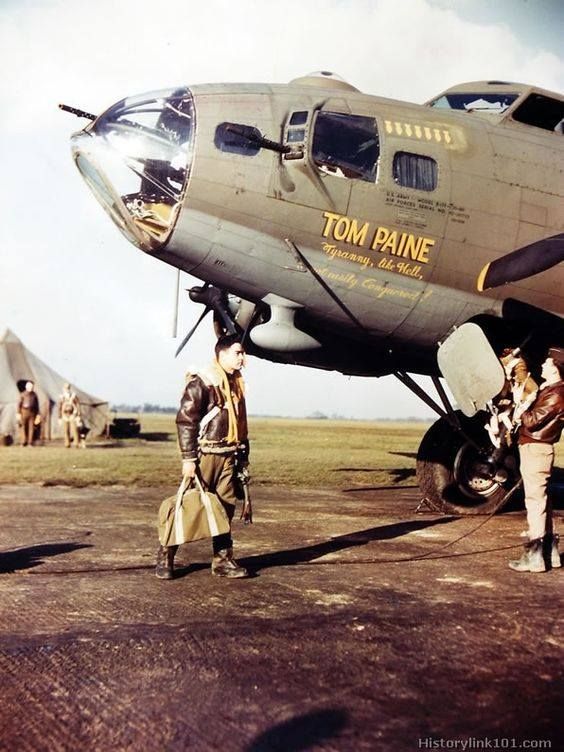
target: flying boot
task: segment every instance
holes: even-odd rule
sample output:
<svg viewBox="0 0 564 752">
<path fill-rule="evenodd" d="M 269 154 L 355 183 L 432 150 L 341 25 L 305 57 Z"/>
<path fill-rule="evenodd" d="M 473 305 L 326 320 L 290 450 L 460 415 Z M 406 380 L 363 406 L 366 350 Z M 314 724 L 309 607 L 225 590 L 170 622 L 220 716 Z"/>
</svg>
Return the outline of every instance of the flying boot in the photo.
<svg viewBox="0 0 564 752">
<path fill-rule="evenodd" d="M 514 560 L 509 562 L 509 567 L 514 570 L 520 572 L 546 572 L 546 567 L 543 554 L 543 538 L 527 541 L 524 547 L 524 552 L 522 556 L 519 560 Z"/>
<path fill-rule="evenodd" d="M 549 563 L 551 568 L 560 568 L 562 565 L 559 550 L 559 535 L 555 534 L 547 534 L 544 538 L 544 554 L 546 562 Z"/>
<path fill-rule="evenodd" d="M 179 546 L 170 546 L 166 547 L 161 545 L 157 552 L 157 556 L 155 574 L 158 579 L 173 579 L 174 563 L 174 558 Z"/>
<path fill-rule="evenodd" d="M 228 548 L 219 551 L 213 555 L 211 567 L 212 575 L 221 577 L 234 578 L 245 578 L 249 576 L 248 570 L 237 563 L 233 557 L 233 548 Z"/>
</svg>

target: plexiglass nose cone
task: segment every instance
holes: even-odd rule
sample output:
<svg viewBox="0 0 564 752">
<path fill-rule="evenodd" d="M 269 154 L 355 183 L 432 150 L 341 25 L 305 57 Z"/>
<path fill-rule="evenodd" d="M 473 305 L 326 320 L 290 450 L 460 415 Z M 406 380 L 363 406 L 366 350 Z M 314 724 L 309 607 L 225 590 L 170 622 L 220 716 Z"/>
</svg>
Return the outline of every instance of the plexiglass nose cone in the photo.
<svg viewBox="0 0 564 752">
<path fill-rule="evenodd" d="M 71 142 L 75 163 L 95 196 L 127 238 L 146 251 L 156 250 L 167 240 L 174 225 L 186 187 L 192 162 L 195 116 L 192 96 L 187 87 L 132 97 L 118 102 L 83 130 L 73 135 Z"/>
</svg>

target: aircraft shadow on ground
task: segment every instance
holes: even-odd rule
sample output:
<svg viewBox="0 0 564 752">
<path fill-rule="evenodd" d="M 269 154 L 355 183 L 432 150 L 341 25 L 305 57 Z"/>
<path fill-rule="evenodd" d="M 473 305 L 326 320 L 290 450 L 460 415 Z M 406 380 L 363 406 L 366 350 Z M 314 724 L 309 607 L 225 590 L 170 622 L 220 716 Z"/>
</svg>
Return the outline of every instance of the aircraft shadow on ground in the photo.
<svg viewBox="0 0 564 752">
<path fill-rule="evenodd" d="M 316 744 L 334 737 L 348 724 L 348 713 L 340 708 L 336 709 L 326 709 L 312 712 L 286 720 L 268 729 L 257 737 L 245 748 L 245 752 L 272 752 L 276 750 L 292 750 L 292 752 L 313 749 Z"/>
<path fill-rule="evenodd" d="M 393 484 L 400 483 L 408 479 L 416 477 L 416 468 L 386 468 L 346 467 L 334 468 L 333 472 L 375 473 L 386 473 L 393 476 Z M 406 457 L 410 459 L 417 459 L 417 453 L 399 452 L 390 452 L 387 454 L 398 456 Z M 376 490 L 382 487 L 376 487 L 371 489 L 345 489 L 345 492 L 352 492 L 356 490 Z M 389 486 L 388 488 L 393 488 L 393 486 Z"/>
<path fill-rule="evenodd" d="M 364 486 L 360 487 L 350 488 L 341 489 L 343 493 L 351 493 L 374 492 L 379 492 L 393 490 L 397 490 L 395 491 L 414 489 L 418 488 L 418 484 L 409 484 L 400 486 L 396 485 L 376 486 Z"/>
<path fill-rule="evenodd" d="M 416 452 L 410 452 L 394 451 L 390 451 L 389 454 L 391 455 L 405 457 L 411 459 L 417 459 L 418 453 Z"/>
<path fill-rule="evenodd" d="M 416 473 L 415 469 L 411 468 L 398 468 L 394 469 L 388 468 L 364 468 L 347 467 L 345 468 L 336 468 L 331 471 L 334 472 L 370 473 L 386 473 L 390 475 L 395 476 L 394 481 L 395 483 L 399 483 L 409 478 L 415 477 Z"/>
<path fill-rule="evenodd" d="M 377 491 L 397 488 L 397 485 L 410 478 L 414 477 L 416 473 L 414 469 L 399 468 L 395 469 L 381 468 L 335 468 L 332 472 L 376 473 L 386 473 L 393 477 L 392 483 L 395 485 L 387 486 L 358 487 L 342 489 L 343 492 L 350 493 L 365 491 Z M 402 486 L 404 488 L 417 488 L 417 484 Z"/>
<path fill-rule="evenodd" d="M 22 548 L 12 551 L 0 552 L 0 573 L 12 573 L 16 571 L 30 569 L 38 566 L 44 563 L 44 559 L 72 552 L 79 549 L 92 547 L 92 544 L 77 543 L 72 542 L 68 543 L 63 543 L 43 544 Z"/>
<path fill-rule="evenodd" d="M 445 516 L 434 520 L 424 520 L 408 521 L 371 528 L 335 537 L 317 544 L 299 548 L 246 557 L 237 560 L 243 565 L 254 575 L 264 569 L 280 566 L 292 566 L 310 562 L 329 554 L 366 545 L 374 541 L 392 539 L 436 525 L 445 524 L 458 520 L 457 516 Z M 208 563 L 195 563 L 175 569 L 175 577 L 181 577 L 200 570 L 210 568 Z"/>
<path fill-rule="evenodd" d="M 387 469 L 383 468 L 364 468 L 345 467 L 333 469 L 333 472 L 347 472 L 368 473 L 385 472 L 395 477 L 392 485 L 365 486 L 341 489 L 343 493 L 354 493 L 379 492 L 397 489 L 400 482 L 416 476 L 416 470 L 408 468 Z M 564 509 L 564 468 L 554 467 L 549 483 L 549 493 L 554 509 Z M 522 494 L 517 494 L 499 511 L 512 511 L 523 508 L 523 501 Z M 409 489 L 418 488 L 417 484 L 401 485 L 400 489 Z M 417 456 L 406 453 L 392 452 L 394 454 L 412 457 Z"/>
</svg>

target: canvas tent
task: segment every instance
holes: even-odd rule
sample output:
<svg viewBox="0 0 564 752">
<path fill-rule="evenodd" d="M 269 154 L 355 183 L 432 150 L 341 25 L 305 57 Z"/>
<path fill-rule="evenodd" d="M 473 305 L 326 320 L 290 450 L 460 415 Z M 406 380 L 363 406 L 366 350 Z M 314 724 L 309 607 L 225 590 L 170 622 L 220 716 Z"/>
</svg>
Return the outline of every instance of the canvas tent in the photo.
<svg viewBox="0 0 564 752">
<path fill-rule="evenodd" d="M 35 383 L 35 390 L 38 395 L 42 419 L 41 428 L 41 436 L 45 439 L 55 438 L 62 435 L 62 426 L 59 425 L 57 405 L 65 383 L 69 380 L 58 374 L 27 349 L 14 333 L 7 329 L 0 339 L 0 437 L 11 436 L 14 440 L 18 440 L 17 415 L 17 405 L 21 391 L 25 388 L 26 381 L 30 380 Z M 81 390 L 72 384 L 73 389 L 79 398 L 82 417 L 90 431 L 89 437 L 100 435 L 105 431 L 108 420 L 108 403 Z"/>
</svg>

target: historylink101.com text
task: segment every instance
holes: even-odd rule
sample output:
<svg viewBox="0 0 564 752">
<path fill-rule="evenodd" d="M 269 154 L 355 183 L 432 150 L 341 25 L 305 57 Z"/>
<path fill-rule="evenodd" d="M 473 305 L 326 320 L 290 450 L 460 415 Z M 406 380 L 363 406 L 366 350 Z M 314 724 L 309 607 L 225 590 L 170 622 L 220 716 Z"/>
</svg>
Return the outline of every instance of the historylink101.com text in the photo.
<svg viewBox="0 0 564 752">
<path fill-rule="evenodd" d="M 552 744 L 550 740 L 532 739 L 519 739 L 512 737 L 491 738 L 487 737 L 477 738 L 471 737 L 467 739 L 450 739 L 431 737 L 423 737 L 418 739 L 418 749 L 425 750 L 439 749 L 456 750 L 463 752 L 467 750 L 493 749 L 502 750 L 551 750 Z"/>
</svg>

